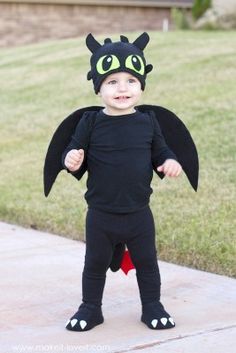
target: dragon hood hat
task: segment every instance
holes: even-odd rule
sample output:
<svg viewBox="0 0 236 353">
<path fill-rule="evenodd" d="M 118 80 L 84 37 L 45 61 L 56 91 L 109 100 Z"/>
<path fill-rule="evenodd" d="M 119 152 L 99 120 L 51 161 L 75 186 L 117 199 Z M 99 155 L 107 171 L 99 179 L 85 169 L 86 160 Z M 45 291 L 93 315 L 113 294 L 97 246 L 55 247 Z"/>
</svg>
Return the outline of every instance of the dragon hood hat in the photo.
<svg viewBox="0 0 236 353">
<path fill-rule="evenodd" d="M 132 43 L 129 42 L 128 38 L 122 35 L 120 37 L 120 41 L 116 42 L 112 42 L 111 38 L 105 38 L 103 46 L 94 38 L 92 34 L 89 34 L 86 39 L 86 44 L 88 48 L 92 53 L 90 61 L 91 67 L 91 71 L 88 72 L 87 77 L 88 80 L 93 80 L 95 93 L 97 94 L 104 79 L 110 74 L 118 72 L 127 72 L 133 75 L 140 81 L 142 90 L 144 90 L 145 86 L 146 75 L 152 70 L 153 66 L 151 65 L 146 65 L 146 61 L 144 56 L 143 51 L 149 41 L 149 36 L 145 31 Z"/>
</svg>

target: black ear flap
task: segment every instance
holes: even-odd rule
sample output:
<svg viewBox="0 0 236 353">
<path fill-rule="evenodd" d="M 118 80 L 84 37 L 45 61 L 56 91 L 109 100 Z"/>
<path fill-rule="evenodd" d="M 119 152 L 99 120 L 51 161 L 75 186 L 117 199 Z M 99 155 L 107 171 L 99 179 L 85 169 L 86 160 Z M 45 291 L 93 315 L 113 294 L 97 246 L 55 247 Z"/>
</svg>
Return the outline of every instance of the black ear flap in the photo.
<svg viewBox="0 0 236 353">
<path fill-rule="evenodd" d="M 86 44 L 89 50 L 93 53 L 97 51 L 102 45 L 98 42 L 96 40 L 91 33 L 86 37 Z"/>
<path fill-rule="evenodd" d="M 146 74 L 152 71 L 153 67 L 153 65 L 149 64 L 147 66 L 146 64 L 145 71 Z"/>
<path fill-rule="evenodd" d="M 87 80 L 91 80 L 92 78 L 92 74 L 90 70 L 87 74 Z"/>
<path fill-rule="evenodd" d="M 149 41 L 149 35 L 145 32 L 141 34 L 133 43 L 134 45 L 143 51 L 144 47 L 145 48 Z"/>
<path fill-rule="evenodd" d="M 127 37 L 122 35 L 120 35 L 120 38 L 121 42 L 125 43 L 129 43 L 129 41 Z"/>
</svg>

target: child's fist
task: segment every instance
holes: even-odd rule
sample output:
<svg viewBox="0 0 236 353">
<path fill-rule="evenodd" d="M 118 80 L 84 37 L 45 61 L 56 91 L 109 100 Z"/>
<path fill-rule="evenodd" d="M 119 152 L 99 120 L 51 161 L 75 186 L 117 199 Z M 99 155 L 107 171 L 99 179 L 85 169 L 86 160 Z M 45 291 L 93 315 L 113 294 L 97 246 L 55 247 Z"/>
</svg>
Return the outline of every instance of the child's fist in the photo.
<svg viewBox="0 0 236 353">
<path fill-rule="evenodd" d="M 167 159 L 161 166 L 157 167 L 157 171 L 159 172 L 163 172 L 166 176 L 173 177 L 177 177 L 181 173 L 182 169 L 181 165 L 175 160 L 173 159 Z"/>
<path fill-rule="evenodd" d="M 64 162 L 66 167 L 69 171 L 73 172 L 77 171 L 80 167 L 84 159 L 84 150 L 82 149 L 77 150 L 75 149 L 71 149 L 67 154 Z"/>
</svg>

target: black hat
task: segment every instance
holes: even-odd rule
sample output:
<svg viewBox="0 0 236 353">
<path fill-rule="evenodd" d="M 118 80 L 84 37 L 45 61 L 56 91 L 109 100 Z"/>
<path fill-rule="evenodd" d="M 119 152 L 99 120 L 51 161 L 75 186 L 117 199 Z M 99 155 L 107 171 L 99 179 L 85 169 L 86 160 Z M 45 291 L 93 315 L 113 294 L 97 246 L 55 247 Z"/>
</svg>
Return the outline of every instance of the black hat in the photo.
<svg viewBox="0 0 236 353">
<path fill-rule="evenodd" d="M 129 43 L 128 38 L 122 35 L 120 37 L 120 41 L 116 42 L 112 42 L 111 38 L 106 38 L 103 45 L 96 41 L 96 40 L 90 32 L 86 39 L 86 45 L 92 53 L 90 61 L 91 67 L 91 71 L 88 72 L 87 77 L 88 80 L 92 79 L 93 81 L 95 93 L 97 94 L 104 79 L 109 75 L 116 72 L 126 72 L 130 73 L 140 81 L 142 90 L 144 91 L 146 75 L 152 70 L 153 66 L 151 65 L 146 65 L 146 61 L 144 56 L 143 51 L 149 41 L 149 35 L 144 31 L 133 43 Z"/>
</svg>

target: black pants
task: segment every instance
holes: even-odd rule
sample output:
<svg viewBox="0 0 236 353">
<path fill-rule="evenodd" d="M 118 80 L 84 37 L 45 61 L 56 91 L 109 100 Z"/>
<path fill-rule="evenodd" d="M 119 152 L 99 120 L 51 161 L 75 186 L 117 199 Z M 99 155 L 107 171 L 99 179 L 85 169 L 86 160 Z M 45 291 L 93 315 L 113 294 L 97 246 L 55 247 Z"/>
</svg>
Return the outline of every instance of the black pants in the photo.
<svg viewBox="0 0 236 353">
<path fill-rule="evenodd" d="M 160 278 L 159 269 L 156 256 L 155 237 L 155 228 L 152 213 L 149 207 L 133 213 L 119 214 L 114 214 L 92 209 L 88 210 L 86 221 L 86 251 L 82 285 L 83 289 L 83 302 L 101 305 L 106 276 L 106 272 L 111 262 L 113 252 L 115 245 L 121 242 L 125 243 L 130 253 L 131 258 L 136 268 L 136 273 L 140 294 L 142 304 L 154 301 L 160 299 Z"/>
</svg>

